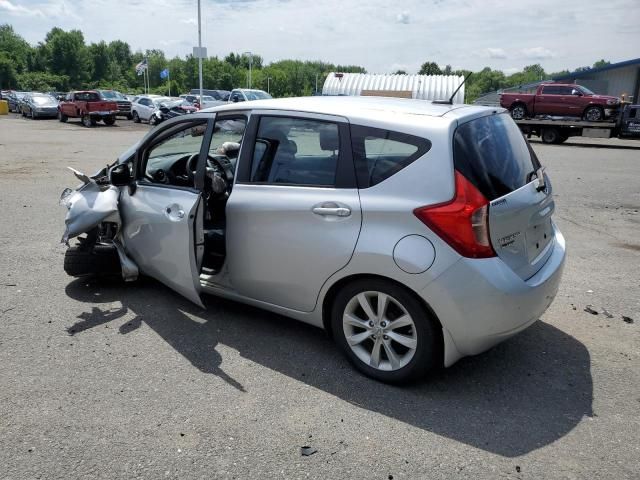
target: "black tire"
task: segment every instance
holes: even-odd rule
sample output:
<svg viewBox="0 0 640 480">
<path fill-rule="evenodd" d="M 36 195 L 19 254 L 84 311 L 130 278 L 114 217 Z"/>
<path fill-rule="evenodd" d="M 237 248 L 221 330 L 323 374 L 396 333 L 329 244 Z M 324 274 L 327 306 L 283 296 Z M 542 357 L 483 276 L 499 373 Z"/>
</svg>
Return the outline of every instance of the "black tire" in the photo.
<svg viewBox="0 0 640 480">
<path fill-rule="evenodd" d="M 129 113 L 129 114 L 126 115 L 127 120 L 131 120 L 133 119 L 133 115 Z"/>
<path fill-rule="evenodd" d="M 427 373 L 442 366 L 442 342 L 441 328 L 419 299 L 411 292 L 405 288 L 387 280 L 371 278 L 354 281 L 341 289 L 334 300 L 331 311 L 331 326 L 333 335 L 336 342 L 349 361 L 362 373 L 374 379 L 387 383 L 405 383 L 425 377 Z M 343 326 L 343 315 L 350 301 L 357 295 L 364 292 L 381 292 L 387 294 L 402 305 L 410 315 L 414 323 L 417 342 L 415 352 L 407 364 L 397 370 L 383 370 L 372 367 L 359 358 L 349 345 L 346 338 Z"/>
<path fill-rule="evenodd" d="M 104 117 L 103 120 L 106 125 L 111 126 L 115 124 L 116 120 L 115 116 L 107 116 L 109 117 Z"/>
<path fill-rule="evenodd" d="M 134 123 L 140 123 L 140 118 L 137 112 L 135 110 L 132 115 L 132 120 L 133 118 Z"/>
<path fill-rule="evenodd" d="M 514 120 L 520 120 L 524 119 L 527 115 L 527 109 L 525 105 L 521 103 L 517 103 L 513 105 L 512 106 L 510 110 L 511 115 Z"/>
<path fill-rule="evenodd" d="M 65 252 L 64 265 L 64 269 L 67 274 L 71 276 L 78 277 L 91 275 L 100 276 L 114 276 L 121 275 L 121 269 L 118 255 L 115 247 L 107 245 L 96 245 L 91 248 L 87 249 L 80 246 L 69 247 Z"/>
<path fill-rule="evenodd" d="M 149 121 L 148 122 L 150 126 L 152 126 L 156 125 L 156 120 L 154 115 L 153 114 L 149 117 Z"/>
<path fill-rule="evenodd" d="M 58 118 L 60 122 L 65 123 L 67 122 L 68 118 L 67 116 L 60 111 L 58 111 Z"/>
<path fill-rule="evenodd" d="M 585 121 L 600 121 L 604 120 L 604 111 L 601 107 L 595 106 L 590 106 L 585 109 L 583 117 Z"/>
<path fill-rule="evenodd" d="M 92 119 L 90 115 L 87 114 L 83 114 L 81 118 L 81 121 L 82 125 L 88 128 L 89 128 L 95 125 L 95 120 Z"/>
<path fill-rule="evenodd" d="M 561 137 L 558 129 L 554 128 L 544 128 L 541 133 L 541 138 L 542 142 L 548 144 L 552 144 L 561 143 L 560 141 Z"/>
</svg>

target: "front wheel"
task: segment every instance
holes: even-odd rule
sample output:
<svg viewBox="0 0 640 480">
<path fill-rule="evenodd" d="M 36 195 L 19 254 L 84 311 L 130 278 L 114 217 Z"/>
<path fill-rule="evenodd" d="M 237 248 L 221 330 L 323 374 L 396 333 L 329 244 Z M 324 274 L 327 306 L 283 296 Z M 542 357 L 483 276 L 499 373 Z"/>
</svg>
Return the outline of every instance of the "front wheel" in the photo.
<svg viewBox="0 0 640 480">
<path fill-rule="evenodd" d="M 584 119 L 588 121 L 600 121 L 604 119 L 604 111 L 600 107 L 594 106 L 590 106 L 585 110 L 584 115 Z"/>
<path fill-rule="evenodd" d="M 82 246 L 73 246 L 68 248 L 65 253 L 64 262 L 64 269 L 67 274 L 74 277 L 79 277 L 91 275 L 100 276 L 115 276 L 121 274 L 121 268 L 119 258 L 116 249 L 110 245 L 95 245 L 89 248 L 85 248 Z"/>
<path fill-rule="evenodd" d="M 132 115 L 132 116 L 134 123 L 140 123 L 140 118 L 137 112 L 135 110 Z"/>
<path fill-rule="evenodd" d="M 376 279 L 367 279 L 354 282 L 342 289 L 336 297 L 332 309 L 332 331 L 340 348 L 354 366 L 366 375 L 380 381 L 391 383 L 401 383 L 423 377 L 429 371 L 441 364 L 442 339 L 435 321 L 419 300 L 411 293 L 404 288 L 386 280 Z"/>
</svg>

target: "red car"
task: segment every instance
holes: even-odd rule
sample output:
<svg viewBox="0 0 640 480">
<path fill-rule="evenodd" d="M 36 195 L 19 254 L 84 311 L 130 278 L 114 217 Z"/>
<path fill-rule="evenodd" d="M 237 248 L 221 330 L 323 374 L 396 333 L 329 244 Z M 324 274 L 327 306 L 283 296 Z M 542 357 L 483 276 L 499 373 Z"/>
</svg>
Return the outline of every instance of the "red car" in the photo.
<svg viewBox="0 0 640 480">
<path fill-rule="evenodd" d="M 581 117 L 589 121 L 599 121 L 615 114 L 620 107 L 620 100 L 616 97 L 596 94 L 585 87 L 576 84 L 546 83 L 538 86 L 535 94 L 517 93 L 501 93 L 501 106 L 510 110 L 512 117 L 516 120 L 543 115 L 570 116 Z"/>
<path fill-rule="evenodd" d="M 80 118 L 82 123 L 86 127 L 96 126 L 97 121 L 101 120 L 107 125 L 114 125 L 118 111 L 118 104 L 114 101 L 103 100 L 98 91 L 78 91 L 69 93 L 64 101 L 60 102 L 58 109 L 58 117 L 61 122 L 65 122 L 70 118 Z"/>
</svg>

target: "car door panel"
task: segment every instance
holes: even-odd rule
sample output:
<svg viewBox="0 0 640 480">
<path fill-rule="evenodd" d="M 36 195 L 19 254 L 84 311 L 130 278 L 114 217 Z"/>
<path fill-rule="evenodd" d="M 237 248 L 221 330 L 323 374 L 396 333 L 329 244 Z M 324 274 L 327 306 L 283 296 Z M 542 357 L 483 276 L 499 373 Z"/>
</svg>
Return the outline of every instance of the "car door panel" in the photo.
<svg viewBox="0 0 640 480">
<path fill-rule="evenodd" d="M 120 200 L 123 243 L 127 252 L 136 263 L 142 272 L 158 280 L 203 308 L 199 294 L 200 290 L 199 271 L 196 259 L 195 231 L 201 229 L 203 213 L 201 188 L 190 188 L 150 182 L 145 175 L 146 168 L 144 159 L 154 147 L 168 148 L 162 142 L 180 141 L 179 145 L 166 143 L 172 147 L 190 145 L 199 155 L 195 183 L 201 187 L 204 183 L 204 167 L 213 129 L 213 115 L 208 121 L 200 119 L 171 123 L 159 129 L 156 135 L 145 142 L 137 152 L 135 188 L 123 189 Z M 192 144 L 197 125 L 208 125 L 199 144 Z M 163 152 L 158 158 L 163 158 L 167 150 L 158 150 Z"/>
<path fill-rule="evenodd" d="M 160 281 L 198 305 L 203 306 L 199 294 L 200 288 L 197 270 L 194 245 L 194 228 L 195 214 L 201 199 L 201 193 L 187 190 L 168 188 L 155 185 L 139 184 L 132 196 L 126 189 L 122 194 L 120 201 L 123 224 L 123 242 L 127 252 L 136 263 L 142 272 Z"/>
<path fill-rule="evenodd" d="M 237 170 L 237 180 L 226 206 L 227 230 L 227 264 L 233 288 L 240 294 L 260 301 L 303 312 L 313 311 L 321 288 L 328 278 L 349 263 L 359 237 L 362 219 L 359 194 L 356 187 L 348 123 L 339 117 L 291 112 L 270 113 L 262 117 L 259 112 L 253 112 L 247 129 Z M 297 140 L 296 154 L 284 165 L 285 157 L 274 156 L 261 184 L 250 180 L 263 169 L 252 166 L 253 141 L 263 142 L 258 125 L 263 117 L 281 117 L 329 123 L 331 128 L 339 127 L 339 148 L 320 147 L 328 156 L 315 175 L 309 174 L 306 178 L 310 182 L 324 183 L 328 177 L 323 169 L 327 163 L 335 165 L 334 186 L 291 185 L 301 179 L 302 172 L 309 169 L 312 162 L 322 157 L 313 157 L 313 149 L 319 146 L 317 138 L 305 137 L 305 130 L 300 130 L 282 141 L 282 146 Z M 274 169 L 280 169 L 280 173 L 273 175 Z M 287 184 L 281 182 L 286 174 Z M 301 162 L 301 170 L 294 169 Z M 334 155 L 339 150 L 337 161 Z"/>
</svg>

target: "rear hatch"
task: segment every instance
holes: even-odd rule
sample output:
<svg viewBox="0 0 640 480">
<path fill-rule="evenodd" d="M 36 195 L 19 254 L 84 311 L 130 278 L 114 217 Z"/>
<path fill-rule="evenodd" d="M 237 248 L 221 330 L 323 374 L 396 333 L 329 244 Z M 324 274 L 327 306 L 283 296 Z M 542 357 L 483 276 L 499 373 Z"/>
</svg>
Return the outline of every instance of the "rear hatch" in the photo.
<svg viewBox="0 0 640 480">
<path fill-rule="evenodd" d="M 478 118 L 460 125 L 454 135 L 454 163 L 456 170 L 474 185 L 489 202 L 488 216 L 490 240 L 497 255 L 522 278 L 526 280 L 532 276 L 541 268 L 552 253 L 554 236 L 551 218 L 554 211 L 554 203 L 548 178 L 543 174 L 539 161 L 517 126 L 506 112 Z"/>
</svg>

